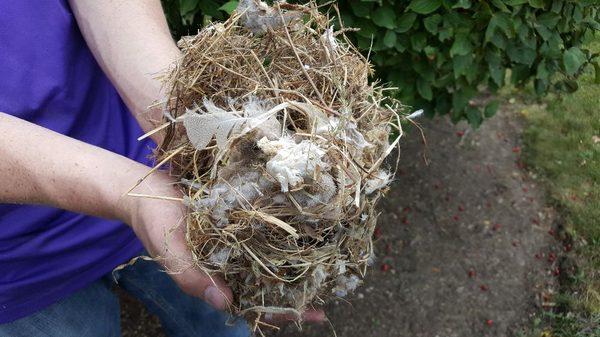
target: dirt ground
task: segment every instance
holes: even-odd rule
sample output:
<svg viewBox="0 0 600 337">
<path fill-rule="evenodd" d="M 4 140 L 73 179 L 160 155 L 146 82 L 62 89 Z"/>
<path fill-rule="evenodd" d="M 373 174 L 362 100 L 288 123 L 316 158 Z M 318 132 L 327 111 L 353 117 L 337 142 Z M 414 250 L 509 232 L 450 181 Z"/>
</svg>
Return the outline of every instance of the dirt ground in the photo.
<svg viewBox="0 0 600 337">
<path fill-rule="evenodd" d="M 376 242 L 377 262 L 366 277 L 364 284 L 353 296 L 327 305 L 326 312 L 332 323 L 319 326 L 305 326 L 301 332 L 294 326 L 289 326 L 272 336 L 312 337 L 333 336 L 333 328 L 339 337 L 438 337 L 515 336 L 520 328 L 527 325 L 531 314 L 538 312 L 554 285 L 555 256 L 551 251 L 556 244 L 552 234 L 553 215 L 551 210 L 545 208 L 543 191 L 532 180 L 520 163 L 520 135 L 522 127 L 512 108 L 505 108 L 478 130 L 470 130 L 465 124 L 453 125 L 443 118 L 421 121 L 427 141 L 425 148 L 416 129 L 412 129 L 402 144 L 402 159 L 396 181 L 382 204 Z M 158 321 L 149 315 L 133 300 L 123 296 L 123 336 L 163 336 Z"/>
</svg>

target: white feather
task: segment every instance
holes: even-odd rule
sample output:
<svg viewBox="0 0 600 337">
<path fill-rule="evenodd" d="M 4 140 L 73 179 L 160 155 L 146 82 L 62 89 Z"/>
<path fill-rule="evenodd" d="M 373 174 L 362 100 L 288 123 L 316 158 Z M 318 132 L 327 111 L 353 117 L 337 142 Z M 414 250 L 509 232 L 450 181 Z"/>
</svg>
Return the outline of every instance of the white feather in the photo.
<svg viewBox="0 0 600 337">
<path fill-rule="evenodd" d="M 250 99 L 243 107 L 243 111 L 227 111 L 218 107 L 210 100 L 205 99 L 203 102 L 204 109 L 197 107 L 186 112 L 182 117 L 183 122 L 188 138 L 194 147 L 199 150 L 204 150 L 214 136 L 218 148 L 222 150 L 226 147 L 227 142 L 230 137 L 234 135 L 242 135 L 250 131 L 265 122 L 272 116 L 274 116 L 275 109 L 268 110 L 265 105 L 255 99 Z"/>
</svg>

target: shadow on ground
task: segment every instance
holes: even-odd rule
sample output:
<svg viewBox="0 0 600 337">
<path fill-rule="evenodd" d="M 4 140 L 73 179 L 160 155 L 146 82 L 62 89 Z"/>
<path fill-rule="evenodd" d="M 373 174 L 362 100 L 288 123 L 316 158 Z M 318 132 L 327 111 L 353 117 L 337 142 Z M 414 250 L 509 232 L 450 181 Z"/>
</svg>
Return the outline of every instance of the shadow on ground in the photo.
<svg viewBox="0 0 600 337">
<path fill-rule="evenodd" d="M 553 287 L 552 258 L 546 257 L 554 238 L 548 234 L 553 220 L 552 211 L 545 209 L 542 190 L 535 185 L 519 163 L 521 123 L 505 108 L 499 115 L 488 121 L 479 130 L 471 131 L 465 124 L 453 125 L 442 118 L 423 121 L 427 144 L 426 150 L 416 129 L 412 129 L 402 145 L 402 156 L 397 179 L 381 206 L 381 212 L 376 238 L 377 263 L 369 272 L 363 286 L 350 298 L 333 302 L 325 308 L 332 325 L 306 326 L 301 333 L 292 325 L 272 336 L 333 336 L 332 326 L 339 337 L 375 336 L 380 337 L 436 337 L 512 336 L 528 322 L 530 315 L 539 310 L 546 292 Z M 136 302 L 124 297 L 123 336 L 161 336 L 159 322 L 147 314 Z M 429 165 L 422 160 L 424 153 Z"/>
</svg>

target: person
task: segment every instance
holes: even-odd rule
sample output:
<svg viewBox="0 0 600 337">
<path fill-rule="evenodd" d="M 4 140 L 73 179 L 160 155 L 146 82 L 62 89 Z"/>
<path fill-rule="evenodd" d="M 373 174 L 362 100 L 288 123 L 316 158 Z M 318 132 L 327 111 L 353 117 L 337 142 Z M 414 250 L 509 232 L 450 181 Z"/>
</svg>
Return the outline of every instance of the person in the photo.
<svg viewBox="0 0 600 337">
<path fill-rule="evenodd" d="M 191 258 L 184 241 L 185 230 L 181 223 L 185 210 L 180 202 L 163 199 L 126 197 L 127 192 L 149 169 L 151 151 L 162 135 L 155 133 L 152 140 L 137 141 L 138 137 L 153 128 L 154 122 L 161 119 L 160 108 L 147 108 L 165 96 L 157 75 L 181 56 L 170 34 L 159 0 L 50 0 L 46 1 L 20 0 L 0 3 L 0 299 L 0 336 L 120 336 L 118 297 L 110 289 L 117 283 L 158 315 L 165 330 L 171 336 L 249 336 L 248 325 L 242 320 L 232 320 L 224 311 L 232 300 L 232 292 L 219 277 L 210 277 L 191 267 Z M 133 192 L 177 198 L 182 196 L 167 173 L 157 172 L 143 181 Z M 112 274 L 114 268 L 145 252 L 159 261 L 139 261 Z M 304 318 L 309 321 L 324 320 L 322 311 L 308 311 Z"/>
</svg>

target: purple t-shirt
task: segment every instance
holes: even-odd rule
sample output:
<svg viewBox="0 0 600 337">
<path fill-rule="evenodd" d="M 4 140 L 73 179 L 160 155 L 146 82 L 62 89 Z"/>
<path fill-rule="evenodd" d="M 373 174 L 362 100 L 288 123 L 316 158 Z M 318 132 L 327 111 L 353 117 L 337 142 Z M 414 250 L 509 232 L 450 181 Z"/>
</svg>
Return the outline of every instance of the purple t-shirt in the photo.
<svg viewBox="0 0 600 337">
<path fill-rule="evenodd" d="M 143 133 L 114 88 L 97 64 L 83 39 L 71 10 L 66 0 L 17 0 L 0 2 L 0 112 L 4 112 L 63 134 L 149 164 L 150 142 L 139 142 L 135 139 Z M 61 299 L 91 283 L 140 252 L 142 247 L 132 231 L 122 223 L 73 213 L 48 207 L 0 204 L 0 323 L 5 323 L 31 314 Z M 1 135 L 0 142 L 11 142 Z M 22 144 L 10 143 L 17 148 Z"/>
</svg>

